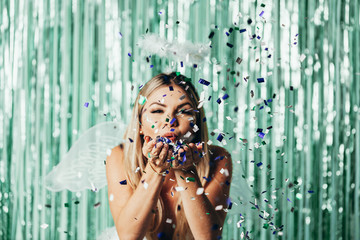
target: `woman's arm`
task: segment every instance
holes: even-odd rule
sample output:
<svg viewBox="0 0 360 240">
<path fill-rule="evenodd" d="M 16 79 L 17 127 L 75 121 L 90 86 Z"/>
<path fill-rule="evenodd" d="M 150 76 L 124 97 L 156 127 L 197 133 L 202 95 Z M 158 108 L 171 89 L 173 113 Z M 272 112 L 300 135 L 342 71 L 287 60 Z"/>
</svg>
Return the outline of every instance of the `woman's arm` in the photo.
<svg viewBox="0 0 360 240">
<path fill-rule="evenodd" d="M 195 194 L 199 188 L 203 188 L 195 167 L 185 172 L 180 170 L 174 170 L 178 187 L 182 187 L 185 189 L 180 192 L 186 218 L 195 239 L 218 239 L 222 232 L 222 227 L 226 217 L 226 212 L 222 210 L 216 211 L 214 207 L 221 205 L 226 208 L 230 188 L 230 184 L 225 184 L 230 182 L 232 174 L 232 162 L 231 157 L 225 149 L 218 147 L 214 154 L 217 156 L 224 156 L 225 158 L 221 160 L 217 160 L 213 180 L 206 184 L 204 193 L 200 195 Z M 193 178 L 194 181 L 186 182 L 186 178 Z M 222 170 L 227 169 L 227 174 L 223 174 Z M 206 192 L 209 195 L 205 195 Z"/>
<path fill-rule="evenodd" d="M 143 239 L 143 238 L 153 222 L 155 209 L 163 183 L 163 177 L 155 173 L 147 163 L 147 165 L 138 186 L 134 192 L 130 186 L 118 183 L 126 179 L 125 173 L 122 169 L 122 150 L 119 148 L 114 148 L 111 155 L 108 158 L 106 164 L 108 184 L 108 190 L 110 209 L 114 220 L 118 235 L 121 240 L 134 239 Z"/>
</svg>

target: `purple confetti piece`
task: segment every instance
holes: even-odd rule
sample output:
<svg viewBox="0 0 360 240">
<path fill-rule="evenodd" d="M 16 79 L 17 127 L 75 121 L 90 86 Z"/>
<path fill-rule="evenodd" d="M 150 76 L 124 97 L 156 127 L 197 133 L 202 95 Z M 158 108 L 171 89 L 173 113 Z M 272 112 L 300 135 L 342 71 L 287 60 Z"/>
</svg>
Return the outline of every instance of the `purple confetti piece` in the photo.
<svg viewBox="0 0 360 240">
<path fill-rule="evenodd" d="M 264 12 L 263 10 L 259 15 L 261 18 L 263 16 Z"/>
<path fill-rule="evenodd" d="M 83 105 L 86 107 L 90 106 L 89 105 L 89 103 L 87 102 Z"/>
<path fill-rule="evenodd" d="M 290 202 L 293 202 L 288 198 L 286 199 Z"/>
<path fill-rule="evenodd" d="M 123 37 L 121 32 L 119 32 L 119 35 L 121 39 Z"/>
</svg>

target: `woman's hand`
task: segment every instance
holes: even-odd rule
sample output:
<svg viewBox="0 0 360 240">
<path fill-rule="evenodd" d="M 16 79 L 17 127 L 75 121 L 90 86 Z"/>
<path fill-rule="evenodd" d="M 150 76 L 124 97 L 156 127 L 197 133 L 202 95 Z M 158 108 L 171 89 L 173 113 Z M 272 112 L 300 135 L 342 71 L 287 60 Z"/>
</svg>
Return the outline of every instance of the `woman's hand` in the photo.
<svg viewBox="0 0 360 240">
<path fill-rule="evenodd" d="M 167 159 L 170 159 L 173 153 L 173 151 L 169 149 L 169 145 L 162 142 L 156 142 L 156 139 L 152 139 L 150 142 L 150 136 L 145 136 L 144 141 L 145 139 L 144 144 L 142 150 L 143 155 L 148 159 L 148 164 L 151 164 L 151 166 L 157 173 L 161 173 L 170 168 L 170 162 L 167 161 Z"/>
<path fill-rule="evenodd" d="M 175 170 L 188 170 L 194 167 L 194 164 L 196 164 L 200 162 L 202 157 L 202 144 L 196 145 L 194 143 L 190 143 L 182 149 L 179 150 L 177 156 L 175 156 L 175 160 L 172 161 L 172 166 L 171 168 Z"/>
</svg>

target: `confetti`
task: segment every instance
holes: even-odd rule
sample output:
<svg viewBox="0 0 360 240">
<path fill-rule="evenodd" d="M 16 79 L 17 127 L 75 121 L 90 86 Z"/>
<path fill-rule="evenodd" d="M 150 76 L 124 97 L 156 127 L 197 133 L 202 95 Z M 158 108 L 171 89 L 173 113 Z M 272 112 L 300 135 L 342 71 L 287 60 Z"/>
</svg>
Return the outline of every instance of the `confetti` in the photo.
<svg viewBox="0 0 360 240">
<path fill-rule="evenodd" d="M 172 91 L 174 91 L 173 86 L 169 86 L 169 90 Z"/>
<path fill-rule="evenodd" d="M 132 56 L 131 53 L 128 53 L 128 56 L 131 57 Z"/>
<path fill-rule="evenodd" d="M 264 78 L 257 78 L 258 83 L 260 83 L 264 82 Z"/>
<path fill-rule="evenodd" d="M 89 103 L 87 102 L 83 105 L 87 108 L 89 105 Z"/>
<path fill-rule="evenodd" d="M 242 61 L 242 60 L 239 56 L 236 60 L 236 61 L 239 65 Z"/>
<path fill-rule="evenodd" d="M 229 96 L 230 95 L 226 94 L 221 98 L 224 100 L 226 100 Z"/>
<path fill-rule="evenodd" d="M 222 210 L 223 209 L 223 205 L 217 205 L 215 208 L 216 211 Z"/>
<path fill-rule="evenodd" d="M 98 202 L 94 204 L 94 208 L 98 208 L 101 204 L 102 203 Z"/>
<path fill-rule="evenodd" d="M 123 37 L 121 32 L 119 32 L 119 35 L 120 39 Z"/>
<path fill-rule="evenodd" d="M 261 18 L 263 16 L 264 12 L 263 10 L 259 15 Z"/>
<path fill-rule="evenodd" d="M 258 134 L 259 137 L 263 139 L 263 138 L 265 135 L 265 133 L 261 132 Z"/>
<path fill-rule="evenodd" d="M 126 179 L 122 181 L 120 181 L 121 186 L 122 185 L 127 185 L 127 180 Z"/>
<path fill-rule="evenodd" d="M 207 86 L 211 83 L 205 80 L 200 78 L 199 83 Z M 211 97 L 211 96 L 210 95 L 210 97 Z"/>
<path fill-rule="evenodd" d="M 198 188 L 196 192 L 196 195 L 200 195 L 203 194 L 204 190 L 204 188 Z"/>
<path fill-rule="evenodd" d="M 240 29 L 239 32 L 241 33 L 246 32 L 246 29 Z"/>
<path fill-rule="evenodd" d="M 211 39 L 212 39 L 214 35 L 214 31 L 213 31 L 209 34 L 208 38 Z"/>
<path fill-rule="evenodd" d="M 227 46 L 231 48 L 233 47 L 233 44 L 229 43 L 226 43 Z"/>
<path fill-rule="evenodd" d="M 141 95 L 140 96 L 138 103 L 141 105 L 145 104 L 146 100 L 146 97 L 145 97 Z"/>
<path fill-rule="evenodd" d="M 306 57 L 305 54 L 302 54 L 299 58 L 300 62 L 303 62 L 304 61 Z"/>
<path fill-rule="evenodd" d="M 46 229 L 49 225 L 45 223 L 44 222 L 41 226 L 42 229 Z"/>
</svg>

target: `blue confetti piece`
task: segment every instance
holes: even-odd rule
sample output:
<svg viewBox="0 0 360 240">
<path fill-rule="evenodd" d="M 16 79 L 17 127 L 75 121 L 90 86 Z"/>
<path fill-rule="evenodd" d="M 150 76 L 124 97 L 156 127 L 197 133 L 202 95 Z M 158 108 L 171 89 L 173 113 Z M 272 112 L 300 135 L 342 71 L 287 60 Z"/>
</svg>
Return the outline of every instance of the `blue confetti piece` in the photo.
<svg viewBox="0 0 360 240">
<path fill-rule="evenodd" d="M 127 180 L 124 180 L 119 182 L 121 183 L 119 184 L 123 185 L 127 185 Z"/>
<path fill-rule="evenodd" d="M 246 29 L 240 29 L 240 31 L 239 29 L 240 33 L 246 32 Z"/>
<path fill-rule="evenodd" d="M 193 68 L 197 68 L 197 64 L 193 64 Z"/>
<path fill-rule="evenodd" d="M 260 83 L 264 82 L 264 78 L 257 78 L 258 83 Z"/>
<path fill-rule="evenodd" d="M 200 78 L 199 83 L 207 86 L 211 83 L 205 80 Z"/>
<path fill-rule="evenodd" d="M 264 106 L 262 106 L 259 108 L 260 110 L 264 108 Z"/>
<path fill-rule="evenodd" d="M 268 51 L 268 48 L 265 48 L 265 51 Z"/>
<path fill-rule="evenodd" d="M 174 91 L 173 86 L 169 86 L 169 90 L 172 91 Z"/>
<path fill-rule="evenodd" d="M 129 140 L 132 144 L 133 140 L 130 138 L 129 139 Z"/>
<path fill-rule="evenodd" d="M 256 164 L 258 168 L 259 167 L 264 164 L 261 162 L 260 162 Z"/>
<path fill-rule="evenodd" d="M 122 33 L 120 31 L 119 34 L 120 38 L 122 38 Z"/>
<path fill-rule="evenodd" d="M 290 202 L 293 202 L 288 198 L 286 199 Z"/>
<path fill-rule="evenodd" d="M 268 104 L 266 100 L 264 100 L 265 105 L 269 106 L 268 105 Z"/>
<path fill-rule="evenodd" d="M 226 34 L 228 37 L 230 35 L 227 31 Z"/>
<path fill-rule="evenodd" d="M 132 56 L 131 53 L 128 53 L 128 56 L 131 57 Z"/>
<path fill-rule="evenodd" d="M 153 68 L 153 65 L 150 65 L 150 68 Z"/>
<path fill-rule="evenodd" d="M 170 131 L 173 132 L 176 130 L 172 128 L 171 127 Z"/>
<path fill-rule="evenodd" d="M 221 103 L 221 99 L 219 97 L 217 100 L 218 105 L 219 104 Z"/>
<path fill-rule="evenodd" d="M 89 105 L 89 103 L 87 102 L 83 105 L 86 107 L 90 106 Z"/>
<path fill-rule="evenodd" d="M 268 99 L 267 102 L 272 102 L 272 99 Z"/>
<path fill-rule="evenodd" d="M 208 101 L 210 101 L 211 97 L 212 96 L 209 96 Z"/>
<path fill-rule="evenodd" d="M 181 60 L 180 64 L 182 68 L 183 66 L 183 62 Z"/>
<path fill-rule="evenodd" d="M 165 237 L 165 236 L 164 232 L 161 232 L 156 235 L 158 236 L 156 237 L 161 238 Z"/>
<path fill-rule="evenodd" d="M 173 124 L 176 120 L 176 118 L 173 118 L 170 123 L 171 124 Z"/>
<path fill-rule="evenodd" d="M 310 190 L 309 189 L 308 193 L 314 193 L 314 191 Z"/>
<path fill-rule="evenodd" d="M 262 132 L 261 131 L 258 135 L 259 137 L 263 139 L 263 137 L 266 135 Z"/>
<path fill-rule="evenodd" d="M 203 122 L 206 122 L 206 117 L 204 117 L 203 120 Z"/>
<path fill-rule="evenodd" d="M 262 37 L 258 36 L 257 35 L 257 39 L 260 39 Z"/>
<path fill-rule="evenodd" d="M 231 48 L 233 47 L 233 44 L 229 43 L 226 43 L 227 46 Z"/>
<path fill-rule="evenodd" d="M 217 139 L 220 143 L 223 139 L 223 135 L 221 134 L 219 134 L 217 138 Z"/>
<path fill-rule="evenodd" d="M 224 100 L 228 98 L 230 96 L 226 93 L 222 98 Z"/>
<path fill-rule="evenodd" d="M 263 10 L 259 15 L 261 18 L 263 16 L 264 12 Z"/>
</svg>

